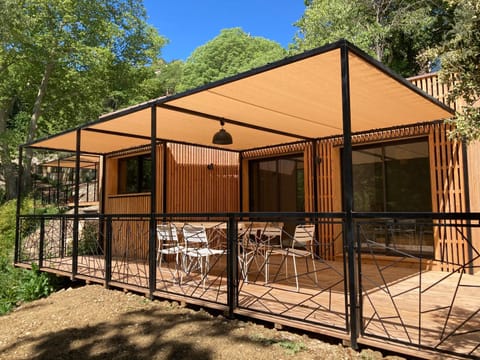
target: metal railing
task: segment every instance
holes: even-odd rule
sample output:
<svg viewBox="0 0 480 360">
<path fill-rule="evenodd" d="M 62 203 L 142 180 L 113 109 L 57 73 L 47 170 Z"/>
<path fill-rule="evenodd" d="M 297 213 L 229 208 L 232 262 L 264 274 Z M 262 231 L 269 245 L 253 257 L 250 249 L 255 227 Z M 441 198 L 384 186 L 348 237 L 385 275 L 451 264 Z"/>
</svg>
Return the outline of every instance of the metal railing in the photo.
<svg viewBox="0 0 480 360">
<path fill-rule="evenodd" d="M 19 234 L 15 262 L 25 264 L 36 263 L 43 269 L 64 272 L 70 276 L 97 279 L 109 286 L 134 287 L 151 296 L 164 296 L 223 308 L 228 314 L 258 314 L 259 318 L 271 317 L 287 324 L 303 324 L 341 333 L 359 340 L 372 339 L 469 358 L 479 357 L 480 350 L 480 276 L 476 274 L 480 263 L 480 214 L 462 214 L 354 213 L 355 242 L 345 242 L 345 217 L 343 213 L 244 213 L 222 214 L 58 215 L 20 215 L 19 220 Z M 203 226 L 212 248 L 223 251 L 211 252 L 206 260 L 191 249 L 186 249 L 183 228 L 190 225 Z M 164 251 L 156 230 L 165 224 L 173 224 L 181 249 L 178 253 Z M 315 231 L 311 245 L 292 247 L 295 229 L 298 224 L 313 224 Z M 354 261 L 348 261 L 348 251 L 353 247 Z"/>
</svg>

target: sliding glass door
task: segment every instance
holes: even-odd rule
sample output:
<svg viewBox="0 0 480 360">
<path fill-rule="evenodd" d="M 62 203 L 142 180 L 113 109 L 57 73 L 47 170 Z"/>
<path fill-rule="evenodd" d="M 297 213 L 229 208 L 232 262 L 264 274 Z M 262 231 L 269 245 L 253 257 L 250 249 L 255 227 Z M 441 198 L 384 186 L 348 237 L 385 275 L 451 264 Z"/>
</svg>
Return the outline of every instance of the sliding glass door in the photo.
<svg viewBox="0 0 480 360">
<path fill-rule="evenodd" d="M 265 159 L 253 160 L 249 162 L 250 204 L 250 211 L 259 212 L 287 212 L 304 211 L 304 171 L 303 156 L 291 156 L 287 157 L 282 157 Z"/>
<path fill-rule="evenodd" d="M 428 138 L 407 141 L 355 147 L 352 154 L 353 158 L 354 211 L 362 212 L 432 212 L 432 206 L 429 154 L 428 149 Z M 422 225 L 420 233 L 415 221 L 404 221 L 385 219 L 385 226 L 377 226 L 372 236 L 375 241 L 385 245 L 387 249 L 395 249 L 417 253 L 422 245 L 422 252 L 428 251 L 433 253 L 433 238 L 431 230 Z"/>
</svg>

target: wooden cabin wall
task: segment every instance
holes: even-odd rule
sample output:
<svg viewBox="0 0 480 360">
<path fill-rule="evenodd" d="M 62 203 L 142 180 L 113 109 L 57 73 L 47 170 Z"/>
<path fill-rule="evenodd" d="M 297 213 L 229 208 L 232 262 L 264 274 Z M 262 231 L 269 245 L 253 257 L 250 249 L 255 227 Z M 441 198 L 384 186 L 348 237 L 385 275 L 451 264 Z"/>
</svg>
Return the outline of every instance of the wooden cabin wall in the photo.
<svg viewBox="0 0 480 360">
<path fill-rule="evenodd" d="M 441 102 L 453 109 L 457 109 L 462 104 L 455 102 L 449 101 L 448 96 L 450 90 L 448 85 L 444 84 L 440 81 L 438 77 L 438 73 L 430 73 L 409 78 L 407 80 L 428 94 L 437 99 Z"/>
<path fill-rule="evenodd" d="M 433 211 L 442 213 L 457 212 L 463 212 L 467 209 L 465 207 L 464 188 L 465 180 L 463 176 L 463 157 L 461 144 L 448 139 L 448 127 L 444 124 L 435 124 L 430 131 L 430 151 L 432 194 Z M 435 258 L 440 260 L 438 266 L 442 270 L 450 271 L 458 269 L 454 264 L 465 264 L 468 260 L 468 255 L 467 244 L 464 240 L 466 233 L 466 229 L 462 227 L 459 221 L 459 227 L 449 226 L 457 223 L 455 222 L 447 222 L 447 227 L 436 226 L 434 235 L 435 243 Z"/>
<path fill-rule="evenodd" d="M 167 181 L 166 185 L 167 203 L 166 211 L 170 213 L 200 213 L 223 212 L 239 212 L 239 157 L 238 153 L 206 148 L 196 147 L 180 144 L 169 143 L 167 154 Z"/>
<path fill-rule="evenodd" d="M 462 148 L 460 144 L 448 139 L 448 127 L 442 121 L 437 123 L 417 125 L 356 135 L 352 139 L 353 145 L 375 143 L 428 136 L 431 168 L 430 172 L 432 195 L 432 211 L 437 212 L 460 212 L 465 211 L 465 202 Z M 319 141 L 317 153 L 321 160 L 318 170 L 318 212 L 342 211 L 341 179 L 341 150 L 343 143 L 343 139 L 339 137 Z M 435 257 L 441 261 L 431 266 L 443 270 L 451 271 L 457 269 L 453 264 L 464 264 L 468 261 L 467 252 L 467 245 L 462 236 L 466 234 L 466 229 L 461 226 L 457 228 L 451 227 L 436 227 L 437 231 L 434 235 L 436 252 Z M 335 225 L 324 224 L 320 229 L 323 255 L 327 260 L 342 253 L 341 239 L 337 239 L 340 229 Z M 474 155 L 478 156 L 478 152 L 471 155 L 474 160 Z"/>
<path fill-rule="evenodd" d="M 334 139 L 328 139 L 317 143 L 317 179 L 318 183 L 317 188 L 318 195 L 317 200 L 317 207 L 319 212 L 342 212 L 341 170 L 341 165 L 340 148 L 336 147 Z M 341 224 L 336 224 L 332 221 L 324 218 L 319 226 L 319 255 L 326 260 L 334 260 L 336 254 L 341 254 L 343 246 L 343 228 Z"/>
<path fill-rule="evenodd" d="M 128 194 L 118 194 L 118 161 L 122 158 L 150 153 L 148 148 L 144 148 L 136 150 L 124 152 L 107 158 L 106 163 L 107 170 L 106 177 L 105 213 L 126 215 L 131 214 L 149 214 L 151 206 L 150 201 L 151 197 L 150 192 L 146 193 Z M 114 221 L 112 224 L 113 237 L 112 242 L 112 255 L 121 257 L 126 256 L 137 259 L 148 259 L 148 239 L 149 235 L 148 228 L 149 224 L 147 220 L 141 220 L 133 219 L 122 221 Z M 162 195 L 163 173 L 163 144 L 157 146 L 157 209 L 161 209 L 163 201 Z"/>
<path fill-rule="evenodd" d="M 470 211 L 480 211 L 480 194 L 478 180 L 479 171 L 478 156 L 480 144 L 476 143 L 468 145 L 467 152 L 468 162 L 467 162 L 469 178 L 464 180 L 463 148 L 460 143 L 449 141 L 448 136 L 449 126 L 442 124 L 434 125 L 430 135 L 430 149 L 432 169 L 432 192 L 434 211 L 443 212 L 463 212 L 467 211 L 465 198 L 466 192 L 465 186 L 468 186 Z M 452 271 L 458 267 L 453 264 L 464 264 L 469 259 L 467 244 L 464 239 L 469 235 L 473 245 L 478 249 L 480 244 L 480 231 L 474 227 L 470 232 L 464 227 L 459 226 L 455 228 L 439 228 L 435 234 L 436 246 L 436 258 L 442 260 L 437 267 L 443 270 Z M 465 103 L 461 98 L 453 102 L 449 100 L 448 95 L 450 88 L 439 80 L 437 73 L 433 73 L 407 79 L 427 93 L 450 107 L 460 112 Z"/>
</svg>

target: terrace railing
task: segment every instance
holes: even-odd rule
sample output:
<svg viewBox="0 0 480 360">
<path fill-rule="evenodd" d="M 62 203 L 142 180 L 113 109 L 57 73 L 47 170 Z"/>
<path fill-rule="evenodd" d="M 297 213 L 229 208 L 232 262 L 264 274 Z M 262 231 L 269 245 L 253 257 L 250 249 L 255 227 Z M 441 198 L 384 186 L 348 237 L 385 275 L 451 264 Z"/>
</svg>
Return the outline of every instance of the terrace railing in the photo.
<svg viewBox="0 0 480 360">
<path fill-rule="evenodd" d="M 19 233 L 15 262 L 25 267 L 34 262 L 43 270 L 143 292 L 149 296 L 159 296 L 221 309 L 231 316 L 238 314 L 265 319 L 308 330 L 314 329 L 347 340 L 368 343 L 379 341 L 411 349 L 432 351 L 469 358 L 478 358 L 480 354 L 480 252 L 480 214 L 443 214 L 355 213 L 355 242 L 346 243 L 344 239 L 344 213 L 243 214 L 185 214 L 91 215 L 23 215 L 19 217 Z M 160 252 L 156 229 L 159 224 L 174 224 L 182 247 L 182 228 L 187 224 L 204 226 L 212 246 L 223 251 L 209 257 L 208 265 L 201 269 L 196 267 L 200 261 L 185 250 L 178 256 Z M 287 256 L 296 224 L 315 224 L 315 235 L 311 251 L 313 258 L 298 259 L 294 270 L 292 258 Z M 247 242 L 267 242 L 265 248 L 253 247 Z M 348 258 L 349 249 L 354 258 Z"/>
</svg>

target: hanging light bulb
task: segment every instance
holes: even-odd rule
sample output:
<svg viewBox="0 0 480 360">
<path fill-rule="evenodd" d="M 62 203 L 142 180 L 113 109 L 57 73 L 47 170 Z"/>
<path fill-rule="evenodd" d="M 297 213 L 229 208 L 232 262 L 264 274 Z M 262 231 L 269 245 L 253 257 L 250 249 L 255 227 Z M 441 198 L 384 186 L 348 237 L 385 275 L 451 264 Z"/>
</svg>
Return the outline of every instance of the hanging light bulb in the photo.
<svg viewBox="0 0 480 360">
<path fill-rule="evenodd" d="M 233 143 L 232 137 L 230 133 L 229 133 L 223 128 L 224 124 L 224 121 L 220 121 L 222 127 L 219 131 L 215 133 L 212 140 L 213 144 L 220 145 L 229 145 Z"/>
</svg>

